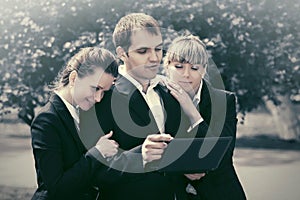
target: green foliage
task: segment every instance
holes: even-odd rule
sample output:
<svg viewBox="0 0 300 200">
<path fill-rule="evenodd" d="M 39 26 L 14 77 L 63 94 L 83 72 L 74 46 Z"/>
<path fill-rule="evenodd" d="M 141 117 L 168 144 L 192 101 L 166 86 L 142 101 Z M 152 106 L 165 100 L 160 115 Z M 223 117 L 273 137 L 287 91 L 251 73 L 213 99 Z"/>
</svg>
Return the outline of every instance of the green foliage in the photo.
<svg viewBox="0 0 300 200">
<path fill-rule="evenodd" d="M 159 1 L 149 0 L 141 2 L 133 0 L 84 0 L 80 1 L 72 0 L 42 0 L 38 1 L 24 0 L 1 0 L 0 27 L 0 63 L 1 67 L 0 74 L 2 78 L 0 85 L 0 115 L 6 114 L 13 108 L 18 108 L 20 117 L 29 123 L 34 115 L 33 108 L 44 104 L 48 99 L 47 84 L 52 81 L 65 62 L 81 47 L 98 45 L 114 51 L 111 38 L 114 26 L 121 16 L 131 12 L 144 12 L 159 20 L 165 34 L 165 46 L 177 35 L 187 30 L 192 33 L 198 35 L 206 44 L 222 76 L 226 88 L 237 93 L 240 112 L 250 111 L 263 103 L 263 98 L 267 98 L 277 102 L 276 94 L 287 94 L 293 97 L 299 96 L 300 76 L 300 48 L 300 23 L 298 19 L 300 4 L 297 0 L 226 0 L 222 1 L 196 0 L 163 0 Z"/>
</svg>

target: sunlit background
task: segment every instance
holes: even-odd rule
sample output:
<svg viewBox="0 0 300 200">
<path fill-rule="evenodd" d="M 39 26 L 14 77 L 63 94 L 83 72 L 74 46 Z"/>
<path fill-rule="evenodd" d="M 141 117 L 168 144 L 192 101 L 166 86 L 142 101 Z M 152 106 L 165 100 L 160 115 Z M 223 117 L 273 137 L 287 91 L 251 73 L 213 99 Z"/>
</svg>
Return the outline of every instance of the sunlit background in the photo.
<svg viewBox="0 0 300 200">
<path fill-rule="evenodd" d="M 299 0 L 164 0 L 160 1 L 148 0 L 143 1 L 125 0 L 0 0 L 0 120 L 0 199 L 29 199 L 35 187 L 35 175 L 31 151 L 29 126 L 37 109 L 47 101 L 49 94 L 47 87 L 67 60 L 82 47 L 98 45 L 109 49 L 114 52 L 111 37 L 115 25 L 119 18 L 130 12 L 144 12 L 151 15 L 159 21 L 164 35 L 164 49 L 167 49 L 169 43 L 176 36 L 187 32 L 197 35 L 205 42 L 213 60 L 222 76 L 226 89 L 235 92 L 238 98 L 239 120 L 235 158 L 236 167 L 249 199 L 299 199 L 300 192 L 297 188 L 300 183 L 298 170 L 300 166 L 299 146 L 300 134 L 300 24 L 299 16 L 300 6 Z M 214 81 L 214 71 L 210 71 L 211 84 L 218 86 Z"/>
</svg>

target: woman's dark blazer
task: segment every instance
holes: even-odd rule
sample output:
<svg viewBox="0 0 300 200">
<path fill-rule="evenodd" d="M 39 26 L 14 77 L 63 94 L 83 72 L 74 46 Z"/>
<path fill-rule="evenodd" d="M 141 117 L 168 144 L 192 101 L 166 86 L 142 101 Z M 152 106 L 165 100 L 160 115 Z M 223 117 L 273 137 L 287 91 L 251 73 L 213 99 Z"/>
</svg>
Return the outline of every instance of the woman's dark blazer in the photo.
<svg viewBox="0 0 300 200">
<path fill-rule="evenodd" d="M 36 171 L 38 187 L 32 199 L 82 199 L 96 199 L 98 192 L 95 188 L 91 186 L 91 179 L 93 176 L 96 169 L 102 165 L 96 159 L 104 159 L 94 147 L 87 151 L 79 137 L 73 119 L 65 105 L 58 95 L 53 94 L 47 104 L 46 104 L 35 118 L 31 126 L 32 145 Z"/>
<path fill-rule="evenodd" d="M 237 118 L 236 107 L 236 99 L 234 94 L 230 92 L 213 88 L 208 83 L 204 81 L 201 93 L 201 100 L 198 106 L 198 109 L 204 121 L 200 123 L 198 127 L 193 130 L 196 137 L 208 137 L 231 136 L 233 137 L 229 150 L 225 155 L 218 169 L 214 171 L 209 172 L 202 178 L 198 181 L 188 181 L 197 189 L 198 196 L 190 195 L 191 199 L 212 200 L 242 200 L 246 199 L 245 194 L 235 171 L 232 158 L 235 146 Z"/>
</svg>

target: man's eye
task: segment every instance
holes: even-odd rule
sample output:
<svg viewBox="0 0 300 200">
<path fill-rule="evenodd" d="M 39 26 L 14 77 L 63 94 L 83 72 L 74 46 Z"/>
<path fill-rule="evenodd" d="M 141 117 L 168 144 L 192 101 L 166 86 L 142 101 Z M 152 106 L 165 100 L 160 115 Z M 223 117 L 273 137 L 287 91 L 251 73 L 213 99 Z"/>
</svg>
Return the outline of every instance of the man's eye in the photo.
<svg viewBox="0 0 300 200">
<path fill-rule="evenodd" d="M 147 50 L 148 49 L 139 49 L 138 48 L 137 53 L 141 54 L 145 54 Z"/>
<path fill-rule="evenodd" d="M 162 48 L 160 47 L 156 47 L 158 48 L 155 48 L 156 53 L 157 52 L 162 51 Z"/>
<path fill-rule="evenodd" d="M 195 66 L 194 66 L 190 68 L 193 70 L 196 71 L 200 68 L 199 67 Z"/>
</svg>

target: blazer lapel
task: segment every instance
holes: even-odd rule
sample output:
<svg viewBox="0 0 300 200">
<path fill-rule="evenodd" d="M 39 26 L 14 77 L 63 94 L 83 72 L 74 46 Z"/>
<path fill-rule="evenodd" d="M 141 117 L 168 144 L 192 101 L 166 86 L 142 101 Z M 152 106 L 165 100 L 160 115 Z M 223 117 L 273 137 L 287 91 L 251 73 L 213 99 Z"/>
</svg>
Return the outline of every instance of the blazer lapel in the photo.
<svg viewBox="0 0 300 200">
<path fill-rule="evenodd" d="M 205 81 L 203 79 L 203 84 L 201 94 L 201 98 L 200 102 L 198 106 L 199 112 L 200 110 L 201 115 L 204 119 L 204 120 L 209 122 L 210 121 L 211 109 L 211 96 L 213 95 L 213 91 L 209 89 L 209 87 Z"/>
<path fill-rule="evenodd" d="M 57 112 L 61 119 L 64 123 L 66 127 L 69 131 L 70 136 L 71 135 L 80 151 L 81 152 L 87 151 L 80 139 L 76 128 L 75 125 L 74 119 L 72 117 L 67 108 L 63 102 L 58 95 L 55 94 L 50 97 L 50 100 L 54 106 L 57 111 Z M 68 134 L 67 132 L 66 134 Z"/>
<path fill-rule="evenodd" d="M 177 135 L 180 130 L 179 127 L 183 125 L 186 122 L 183 122 L 184 118 L 183 120 L 184 115 L 180 115 L 182 114 L 180 105 L 176 99 L 169 93 L 168 89 L 161 85 L 157 85 L 155 88 L 156 91 L 159 92 L 161 98 L 163 102 L 163 105 L 165 113 L 165 132 L 172 135 L 173 136 Z"/>
<path fill-rule="evenodd" d="M 139 125 L 148 127 L 150 133 L 158 133 L 158 129 L 155 120 L 151 111 L 148 105 L 142 95 L 136 87 L 129 81 L 124 77 L 120 75 L 119 76 L 115 86 L 114 90 L 123 97 L 123 101 L 121 103 L 124 105 L 125 109 L 128 108 L 133 121 L 134 121 Z"/>
</svg>

